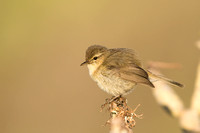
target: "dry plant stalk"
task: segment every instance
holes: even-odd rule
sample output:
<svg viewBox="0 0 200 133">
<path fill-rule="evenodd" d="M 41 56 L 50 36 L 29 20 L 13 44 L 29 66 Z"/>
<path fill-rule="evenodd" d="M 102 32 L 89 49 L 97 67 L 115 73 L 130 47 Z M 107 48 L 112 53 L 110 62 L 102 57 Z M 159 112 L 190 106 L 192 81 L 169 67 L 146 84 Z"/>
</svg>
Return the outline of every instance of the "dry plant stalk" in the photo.
<svg viewBox="0 0 200 133">
<path fill-rule="evenodd" d="M 152 88 L 152 92 L 158 104 L 174 117 L 179 119 L 180 128 L 182 129 L 183 133 L 200 133 L 200 63 L 199 61 L 197 76 L 194 92 L 191 102 L 191 107 L 187 109 L 188 108 L 185 108 L 182 101 L 172 88 L 171 86 L 170 86 L 166 83 L 162 81 L 154 82 L 155 88 Z M 136 123 L 134 118 L 140 118 L 143 116 L 141 115 L 136 115 L 135 112 L 138 107 L 138 106 L 133 110 L 129 107 L 127 105 L 127 99 L 122 97 L 120 97 L 114 100 L 115 101 L 109 102 L 108 101 L 102 106 L 102 110 L 106 105 L 108 105 L 108 109 L 110 113 L 110 119 L 106 123 L 111 125 L 110 133 L 132 133 L 132 129 L 135 125 Z M 178 64 L 172 63 L 174 64 L 159 62 L 150 62 L 149 67 L 150 71 L 151 71 L 156 74 L 162 74 L 157 70 L 160 68 L 178 68 L 181 66 Z M 200 40 L 197 45 L 197 46 L 200 50 Z"/>
<path fill-rule="evenodd" d="M 197 70 L 197 74 L 196 78 L 194 91 L 193 94 L 191 101 L 191 105 L 189 109 L 184 110 L 180 118 L 180 124 L 184 131 L 188 131 L 198 133 L 200 133 L 200 61 L 198 64 Z M 200 41 L 197 42 L 197 46 L 200 50 Z"/>
<path fill-rule="evenodd" d="M 195 86 L 193 94 L 191 101 L 191 107 L 187 109 L 185 109 L 182 113 L 180 118 L 179 118 L 181 129 L 182 127 L 183 131 L 193 132 L 196 133 L 200 133 L 200 61 L 198 64 L 197 71 L 197 75 L 195 83 Z M 200 50 L 200 41 L 198 41 L 197 44 L 197 48 L 199 48 Z"/>
<path fill-rule="evenodd" d="M 182 101 L 172 88 L 172 87 L 167 84 L 166 83 L 161 81 L 157 82 L 154 83 L 155 87 L 156 88 L 152 88 L 152 92 L 158 104 L 162 106 L 169 113 L 174 117 L 179 119 L 179 123 L 183 133 L 187 132 L 194 133 L 200 133 L 200 62 L 199 62 L 196 82 L 195 85 L 195 87 L 193 95 L 191 102 L 191 107 L 189 108 L 185 108 Z M 151 66 L 151 70 L 152 72 L 156 72 L 158 74 L 162 74 L 158 71 L 158 67 L 154 68 L 152 68 L 152 66 L 156 66 L 157 61 L 156 63 L 155 61 L 154 65 L 149 65 Z M 166 68 L 170 66 L 170 64 L 169 64 L 165 66 L 167 67 L 163 67 L 161 68 Z M 158 63 L 163 65 L 165 63 Z"/>
<path fill-rule="evenodd" d="M 181 113 L 184 109 L 184 106 L 182 101 L 178 95 L 175 92 L 170 85 L 169 86 L 166 82 L 160 81 L 155 81 L 154 84 L 155 88 L 152 88 L 152 93 L 156 100 L 159 105 L 168 113 L 174 117 L 178 118 L 181 114 Z M 156 69 L 152 67 L 149 70 L 152 72 L 158 74 L 156 75 L 161 75 L 161 73 L 158 69 L 157 67 Z M 158 64 L 157 63 L 156 61 L 154 65 Z M 169 62 L 167 66 L 170 66 Z M 151 63 L 153 63 L 152 61 Z"/>
<path fill-rule="evenodd" d="M 191 108 L 198 111 L 198 112 L 200 116 L 200 62 L 199 62 L 197 70 L 197 75 L 196 79 L 194 92 L 192 98 L 191 104 Z"/>
<path fill-rule="evenodd" d="M 127 104 L 127 99 L 123 97 L 119 97 L 117 98 L 111 102 L 110 101 L 109 103 L 107 99 L 106 102 L 102 107 L 102 110 L 107 104 L 108 108 L 107 109 L 110 113 L 110 118 L 107 122 L 107 124 L 110 124 L 110 133 L 132 133 L 132 129 L 135 125 L 136 123 L 135 118 L 140 118 L 141 120 L 142 114 L 138 116 L 135 112 L 139 106 L 139 104 L 133 111 Z"/>
</svg>

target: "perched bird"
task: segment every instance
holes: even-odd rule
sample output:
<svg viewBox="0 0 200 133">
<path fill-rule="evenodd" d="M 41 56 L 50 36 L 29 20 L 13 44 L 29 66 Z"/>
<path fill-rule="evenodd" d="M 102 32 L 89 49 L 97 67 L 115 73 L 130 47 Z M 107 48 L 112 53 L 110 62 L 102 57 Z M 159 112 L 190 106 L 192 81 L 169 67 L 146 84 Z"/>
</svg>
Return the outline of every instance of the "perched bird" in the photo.
<svg viewBox="0 0 200 133">
<path fill-rule="evenodd" d="M 118 96 L 125 95 L 131 92 L 135 86 L 135 85 L 139 84 L 143 84 L 152 87 L 154 87 L 152 81 L 158 80 L 162 80 L 178 86 L 182 87 L 182 84 L 179 83 L 171 80 L 164 77 L 158 76 L 150 72 L 143 69 L 140 61 L 136 55 L 136 53 L 131 49 L 123 48 L 119 48 L 109 49 L 103 46 L 97 45 L 92 45 L 86 50 L 85 63 L 84 61 L 81 65 L 87 64 L 88 70 L 89 68 L 89 73 L 93 80 L 97 82 L 98 85 L 101 89 L 114 96 Z"/>
</svg>

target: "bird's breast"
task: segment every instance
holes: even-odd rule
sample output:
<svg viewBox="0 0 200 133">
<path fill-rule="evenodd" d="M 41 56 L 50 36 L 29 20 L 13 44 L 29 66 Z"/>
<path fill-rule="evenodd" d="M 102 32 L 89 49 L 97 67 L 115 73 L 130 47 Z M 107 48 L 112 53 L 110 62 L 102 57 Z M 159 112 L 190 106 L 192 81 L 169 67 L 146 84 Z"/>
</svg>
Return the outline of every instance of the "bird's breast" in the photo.
<svg viewBox="0 0 200 133">
<path fill-rule="evenodd" d="M 95 74 L 93 78 L 97 83 L 100 88 L 110 94 L 115 96 L 119 95 L 123 95 L 129 92 L 133 89 L 133 85 L 134 87 L 135 85 L 136 84 L 129 81 L 124 80 L 122 79 L 111 71 L 103 72 L 105 74 L 102 74 L 102 70 L 100 70 L 102 69 L 98 70 Z"/>
</svg>

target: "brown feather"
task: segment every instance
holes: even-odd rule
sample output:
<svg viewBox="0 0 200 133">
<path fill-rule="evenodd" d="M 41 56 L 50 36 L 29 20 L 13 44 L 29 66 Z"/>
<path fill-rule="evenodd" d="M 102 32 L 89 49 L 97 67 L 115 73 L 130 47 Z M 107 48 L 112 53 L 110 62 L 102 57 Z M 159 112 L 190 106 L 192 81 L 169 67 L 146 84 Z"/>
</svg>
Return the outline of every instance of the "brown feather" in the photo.
<svg viewBox="0 0 200 133">
<path fill-rule="evenodd" d="M 112 70 L 113 73 L 118 74 L 119 77 L 125 80 L 130 81 L 134 83 L 138 83 L 145 84 L 151 87 L 155 87 L 154 86 L 149 80 L 149 77 L 146 71 L 140 67 L 141 65 L 141 64 L 136 55 L 134 51 L 130 49 L 120 48 L 121 49 L 117 48 L 119 49 L 109 49 L 110 54 L 109 55 L 105 60 L 103 64 L 101 64 L 109 70 Z"/>
</svg>

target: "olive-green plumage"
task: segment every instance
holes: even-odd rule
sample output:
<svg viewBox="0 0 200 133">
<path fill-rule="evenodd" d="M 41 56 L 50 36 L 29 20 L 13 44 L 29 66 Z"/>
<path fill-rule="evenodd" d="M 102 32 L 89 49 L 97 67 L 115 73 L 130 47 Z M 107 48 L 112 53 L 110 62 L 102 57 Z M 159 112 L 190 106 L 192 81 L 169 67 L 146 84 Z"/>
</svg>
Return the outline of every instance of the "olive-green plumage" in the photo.
<svg viewBox="0 0 200 133">
<path fill-rule="evenodd" d="M 147 85 L 151 87 L 155 87 L 154 86 L 151 81 L 150 81 L 148 72 L 143 69 L 140 61 L 133 50 L 125 48 L 121 48 L 109 49 L 103 46 L 97 45 L 93 45 L 89 47 L 88 48 L 86 52 L 86 56 L 85 59 L 87 60 L 80 65 L 87 64 L 89 71 L 90 75 L 94 81 L 96 81 L 99 87 L 103 90 L 112 95 L 116 96 L 120 95 L 124 95 L 131 92 L 136 84 L 143 84 Z M 160 79 L 160 76 L 159 78 L 154 75 L 155 78 Z M 150 75 L 152 75 L 151 72 Z"/>
</svg>

